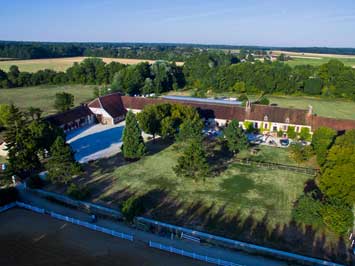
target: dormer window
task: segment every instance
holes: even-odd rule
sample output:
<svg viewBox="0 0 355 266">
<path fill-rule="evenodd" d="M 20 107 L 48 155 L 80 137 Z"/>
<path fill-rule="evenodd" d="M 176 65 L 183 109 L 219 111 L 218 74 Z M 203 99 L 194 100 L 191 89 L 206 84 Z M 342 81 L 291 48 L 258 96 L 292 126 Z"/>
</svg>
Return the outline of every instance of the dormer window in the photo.
<svg viewBox="0 0 355 266">
<path fill-rule="evenodd" d="M 268 116 L 266 114 L 264 117 L 264 121 L 267 122 L 268 120 Z"/>
<path fill-rule="evenodd" d="M 290 119 L 287 117 L 285 121 L 286 123 L 290 123 Z"/>
</svg>

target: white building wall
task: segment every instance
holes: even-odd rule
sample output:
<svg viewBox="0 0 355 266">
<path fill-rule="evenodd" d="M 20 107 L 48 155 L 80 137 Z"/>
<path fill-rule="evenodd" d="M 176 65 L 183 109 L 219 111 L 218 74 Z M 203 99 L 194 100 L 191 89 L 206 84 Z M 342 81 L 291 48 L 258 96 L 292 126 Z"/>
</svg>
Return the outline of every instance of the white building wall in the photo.
<svg viewBox="0 0 355 266">
<path fill-rule="evenodd" d="M 105 118 L 112 118 L 110 114 L 106 112 L 103 108 L 95 108 L 89 107 L 90 110 L 96 115 L 101 115 Z"/>
</svg>

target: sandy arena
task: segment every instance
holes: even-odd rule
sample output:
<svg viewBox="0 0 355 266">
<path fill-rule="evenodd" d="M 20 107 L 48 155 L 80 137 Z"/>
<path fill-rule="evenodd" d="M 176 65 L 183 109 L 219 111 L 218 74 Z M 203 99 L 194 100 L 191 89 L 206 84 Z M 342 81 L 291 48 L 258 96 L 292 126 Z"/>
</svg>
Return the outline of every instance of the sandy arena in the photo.
<svg viewBox="0 0 355 266">
<path fill-rule="evenodd" d="M 160 266 L 205 265 L 207 264 L 196 261 L 150 248 L 142 243 L 134 243 L 116 238 L 78 226 L 54 219 L 46 215 L 37 214 L 32 212 L 20 209 L 13 209 L 0 214 L 0 266 L 57 266 L 62 265 L 71 266 L 82 265 L 89 266 L 93 265 L 114 266 Z"/>
</svg>

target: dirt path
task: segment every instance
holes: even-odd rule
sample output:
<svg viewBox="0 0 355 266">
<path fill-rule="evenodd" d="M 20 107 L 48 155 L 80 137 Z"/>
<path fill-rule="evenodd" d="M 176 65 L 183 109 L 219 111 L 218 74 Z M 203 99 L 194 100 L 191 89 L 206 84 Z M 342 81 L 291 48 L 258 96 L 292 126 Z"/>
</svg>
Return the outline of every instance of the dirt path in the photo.
<svg viewBox="0 0 355 266">
<path fill-rule="evenodd" d="M 49 216 L 37 214 L 32 212 L 20 209 L 14 209 L 0 214 L 0 266 L 27 266 L 34 265 L 38 266 L 45 265 L 55 266 L 60 265 L 70 265 L 74 266 L 78 265 L 129 266 L 141 265 L 148 266 L 169 265 L 173 266 L 190 265 L 207 265 L 204 263 L 149 248 L 144 244 L 137 242 L 130 242 L 86 229 L 82 227 L 69 224 L 65 222 L 53 219 Z"/>
</svg>

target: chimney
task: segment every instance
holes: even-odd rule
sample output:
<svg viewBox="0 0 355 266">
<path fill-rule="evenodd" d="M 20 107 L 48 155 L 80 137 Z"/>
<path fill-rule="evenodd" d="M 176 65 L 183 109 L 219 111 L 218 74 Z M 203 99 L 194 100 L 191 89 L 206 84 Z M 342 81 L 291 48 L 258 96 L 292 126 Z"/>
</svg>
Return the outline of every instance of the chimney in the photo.
<svg viewBox="0 0 355 266">
<path fill-rule="evenodd" d="M 314 115 L 313 114 L 313 109 L 312 105 L 309 105 L 308 107 L 308 111 L 307 115 L 310 116 Z"/>
<path fill-rule="evenodd" d="M 251 111 L 251 102 L 249 100 L 246 102 L 245 111 L 248 113 L 252 112 Z"/>
</svg>

